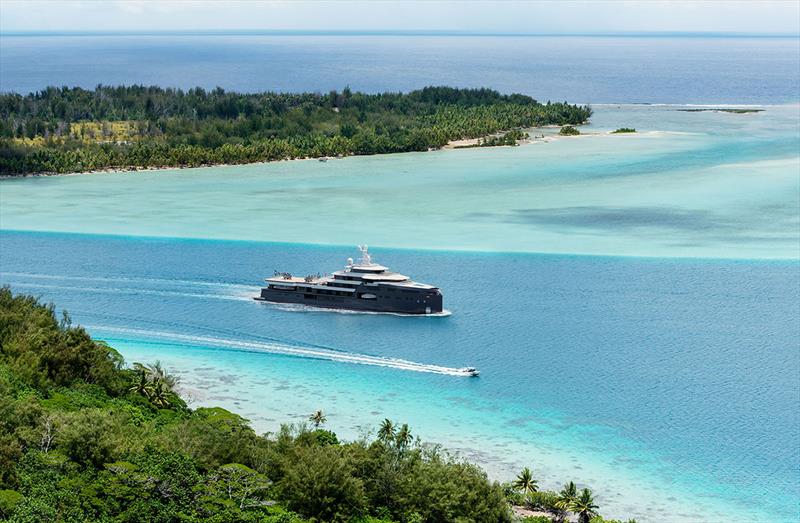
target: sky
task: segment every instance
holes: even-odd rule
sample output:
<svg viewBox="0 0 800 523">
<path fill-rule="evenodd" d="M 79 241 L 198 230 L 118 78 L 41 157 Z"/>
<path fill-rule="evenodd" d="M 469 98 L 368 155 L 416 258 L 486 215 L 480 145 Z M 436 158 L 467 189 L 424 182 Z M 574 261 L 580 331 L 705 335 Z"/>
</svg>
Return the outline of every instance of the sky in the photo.
<svg viewBox="0 0 800 523">
<path fill-rule="evenodd" d="M 29 31 L 58 31 L 235 30 L 390 31 L 438 30 L 462 32 L 519 33 L 597 33 L 694 32 L 772 34 L 800 35 L 800 0 L 752 0 L 668 1 L 656 0 L 494 1 L 404 0 L 365 1 L 213 0 L 0 0 L 0 32 Z"/>
</svg>

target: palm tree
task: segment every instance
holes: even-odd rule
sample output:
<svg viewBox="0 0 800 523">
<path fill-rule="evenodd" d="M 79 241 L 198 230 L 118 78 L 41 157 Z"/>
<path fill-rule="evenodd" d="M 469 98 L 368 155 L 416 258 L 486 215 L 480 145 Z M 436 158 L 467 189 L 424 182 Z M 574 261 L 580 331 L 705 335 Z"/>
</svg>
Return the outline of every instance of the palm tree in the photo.
<svg viewBox="0 0 800 523">
<path fill-rule="evenodd" d="M 149 396 L 150 401 L 157 407 L 162 408 L 168 407 L 170 404 L 168 394 L 170 391 L 166 389 L 163 381 L 160 380 L 153 382 L 153 386 Z"/>
<path fill-rule="evenodd" d="M 309 416 L 309 420 L 315 425 L 315 429 L 319 429 L 319 426 L 325 423 L 327 420 L 322 410 L 318 410 Z"/>
<path fill-rule="evenodd" d="M 178 378 L 167 373 L 167 372 L 163 367 L 160 361 L 157 361 L 149 367 L 150 371 L 150 379 L 153 381 L 162 381 L 171 391 L 176 386 L 179 380 Z"/>
<path fill-rule="evenodd" d="M 387 443 L 394 440 L 395 436 L 395 428 L 393 422 L 387 418 L 382 422 L 377 435 L 379 440 L 385 443 Z"/>
<path fill-rule="evenodd" d="M 396 444 L 398 449 L 402 451 L 406 449 L 410 444 L 412 440 L 412 435 L 410 429 L 407 424 L 403 424 L 397 432 L 395 438 Z"/>
<path fill-rule="evenodd" d="M 524 494 L 536 492 L 538 488 L 538 482 L 533 478 L 531 470 L 526 466 L 517 477 L 513 483 L 513 486 Z"/>
<path fill-rule="evenodd" d="M 147 376 L 148 380 L 152 374 L 152 369 L 148 366 L 144 364 L 137 362 L 133 364 L 134 369 L 139 372 L 143 372 Z"/>
<path fill-rule="evenodd" d="M 557 504 L 558 508 L 565 511 L 570 510 L 572 503 L 577 497 L 577 488 L 574 482 L 570 481 L 569 483 L 565 484 L 563 488 L 559 493 Z"/>
<path fill-rule="evenodd" d="M 149 396 L 150 385 L 145 371 L 139 369 L 139 381 L 130 387 L 130 391 L 141 395 L 147 397 Z"/>
<path fill-rule="evenodd" d="M 168 373 L 163 367 L 160 361 L 157 361 L 150 366 L 139 363 L 134 363 L 134 369 L 140 372 L 144 372 L 148 380 L 154 383 L 158 381 L 162 382 L 171 390 L 176 386 L 180 379 Z"/>
<path fill-rule="evenodd" d="M 571 511 L 579 515 L 579 523 L 589 523 L 590 519 L 597 514 L 596 509 L 599 508 L 594 502 L 592 494 L 588 488 L 584 488 L 579 496 L 573 500 L 570 506 Z"/>
</svg>

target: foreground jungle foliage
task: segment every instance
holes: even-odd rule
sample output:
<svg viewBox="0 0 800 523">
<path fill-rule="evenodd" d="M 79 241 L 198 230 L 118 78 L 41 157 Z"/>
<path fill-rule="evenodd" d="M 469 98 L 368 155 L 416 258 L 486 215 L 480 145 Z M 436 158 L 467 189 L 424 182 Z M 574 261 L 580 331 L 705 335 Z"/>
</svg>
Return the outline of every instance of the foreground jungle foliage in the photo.
<svg viewBox="0 0 800 523">
<path fill-rule="evenodd" d="M 490 89 L 460 89 L 445 87 L 429 87 L 407 93 L 363 94 L 346 89 L 325 94 L 291 94 L 270 92 L 249 94 L 195 88 L 188 91 L 134 85 L 117 87 L 99 86 L 93 90 L 51 87 L 25 96 L 16 93 L 0 94 L 0 174 L 63 173 L 113 168 L 156 167 L 246 163 L 295 158 L 358 155 L 416 151 L 440 148 L 452 140 L 482 137 L 505 131 L 544 125 L 579 125 L 592 116 L 590 107 L 558 103 L 542 103 L 522 94 L 503 95 Z"/>
<path fill-rule="evenodd" d="M 503 485 L 489 481 L 482 470 L 412 436 L 410 427 L 385 420 L 374 438 L 345 443 L 321 427 L 327 420 L 321 410 L 310 415 L 312 426 L 284 426 L 277 434 L 257 435 L 243 418 L 221 408 L 189 408 L 175 391 L 178 382 L 158 364 L 125 366 L 122 357 L 108 345 L 92 339 L 83 328 L 72 326 L 68 314 L 58 321 L 53 307 L 42 305 L 33 296 L 15 295 L 7 288 L 0 288 L 0 520 L 15 522 L 250 522 L 273 523 L 327 522 L 374 523 L 513 522 L 512 503 L 549 514 L 522 521 L 561 521 L 571 513 L 584 522 L 602 523 L 590 491 L 568 484 L 560 494 L 540 492 L 530 470 L 525 469 L 515 482 Z"/>
</svg>

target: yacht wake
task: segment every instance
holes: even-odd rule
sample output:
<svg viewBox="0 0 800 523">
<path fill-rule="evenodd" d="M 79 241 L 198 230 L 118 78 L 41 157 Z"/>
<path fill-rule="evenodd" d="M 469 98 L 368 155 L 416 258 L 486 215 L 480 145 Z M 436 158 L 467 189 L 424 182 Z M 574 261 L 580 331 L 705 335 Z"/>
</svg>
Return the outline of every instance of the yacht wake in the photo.
<svg viewBox="0 0 800 523">
<path fill-rule="evenodd" d="M 209 294 L 152 289 L 107 287 L 77 286 L 65 285 L 55 285 L 39 283 L 15 282 L 14 287 L 18 287 L 38 289 L 63 290 L 94 293 L 117 294 L 152 295 L 157 296 L 172 296 L 194 298 L 227 300 L 240 301 L 251 301 L 251 295 L 219 294 Z"/>
<path fill-rule="evenodd" d="M 97 332 L 100 338 L 104 333 L 140 336 L 151 339 L 184 343 L 197 346 L 223 347 L 235 350 L 285 355 L 297 357 L 390 368 L 401 370 L 464 377 L 472 375 L 463 369 L 415 362 L 401 359 L 381 357 L 317 347 L 305 347 L 298 345 L 290 345 L 277 342 L 263 342 L 239 340 L 208 336 L 190 335 L 164 331 L 96 325 L 85 325 L 88 330 Z"/>
<path fill-rule="evenodd" d="M 13 282 L 14 287 L 22 287 L 87 292 L 164 295 L 231 300 L 248 300 L 259 291 L 257 287 L 242 284 L 179 279 L 126 277 L 70 276 L 50 274 L 2 271 L 0 275 L 0 279 Z M 180 290 L 169 289 L 173 286 Z"/>
<path fill-rule="evenodd" d="M 446 309 L 440 312 L 427 314 L 410 314 L 394 312 L 365 311 L 317 307 L 301 304 L 293 304 L 279 303 L 264 301 L 258 302 L 272 308 L 285 311 L 298 312 L 321 312 L 354 315 L 383 315 L 407 317 L 448 317 L 453 313 Z"/>
</svg>

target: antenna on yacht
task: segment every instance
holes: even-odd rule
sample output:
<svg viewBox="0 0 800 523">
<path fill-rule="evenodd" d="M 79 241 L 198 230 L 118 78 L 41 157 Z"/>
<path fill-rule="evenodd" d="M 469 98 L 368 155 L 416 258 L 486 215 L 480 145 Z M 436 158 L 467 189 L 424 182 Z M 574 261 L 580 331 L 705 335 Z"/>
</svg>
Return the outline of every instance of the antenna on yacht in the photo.
<svg viewBox="0 0 800 523">
<path fill-rule="evenodd" d="M 365 243 L 365 245 L 359 245 L 357 246 L 361 254 L 360 264 L 363 265 L 368 265 L 366 266 L 372 265 L 371 255 L 368 252 L 368 247 Z"/>
</svg>

